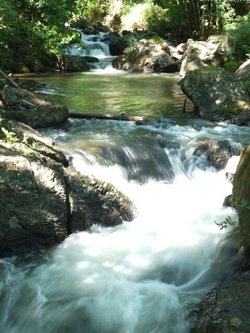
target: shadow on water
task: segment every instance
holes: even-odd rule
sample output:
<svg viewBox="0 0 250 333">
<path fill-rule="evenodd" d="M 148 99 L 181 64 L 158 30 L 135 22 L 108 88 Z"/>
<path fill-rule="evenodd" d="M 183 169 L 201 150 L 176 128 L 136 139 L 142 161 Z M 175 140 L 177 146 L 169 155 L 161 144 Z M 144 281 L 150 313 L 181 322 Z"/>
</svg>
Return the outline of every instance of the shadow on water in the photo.
<svg viewBox="0 0 250 333">
<path fill-rule="evenodd" d="M 93 71 L 80 73 L 57 73 L 46 75 L 35 76 L 40 82 L 44 82 L 48 84 L 47 88 L 41 90 L 37 90 L 37 93 L 43 94 L 46 99 L 68 106 L 71 111 L 78 112 L 109 114 L 118 114 L 123 113 L 130 115 L 167 118 L 170 117 L 180 117 L 186 96 L 182 92 L 179 83 L 180 79 L 178 75 L 168 74 L 163 75 L 143 74 L 137 74 L 126 72 L 113 70 L 112 74 L 104 71 L 98 72 Z M 187 111 L 193 111 L 193 104 L 188 100 L 186 105 Z"/>
</svg>

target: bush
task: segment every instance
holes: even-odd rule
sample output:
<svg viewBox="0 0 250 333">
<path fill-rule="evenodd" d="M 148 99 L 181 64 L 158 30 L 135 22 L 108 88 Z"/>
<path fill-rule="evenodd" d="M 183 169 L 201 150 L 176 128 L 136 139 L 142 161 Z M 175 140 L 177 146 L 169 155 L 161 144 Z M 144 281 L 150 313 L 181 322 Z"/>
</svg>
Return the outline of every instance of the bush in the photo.
<svg viewBox="0 0 250 333">
<path fill-rule="evenodd" d="M 234 57 L 239 60 L 244 60 L 248 57 L 250 57 L 250 16 L 249 14 L 243 18 L 242 17 L 242 21 L 236 29 L 231 29 L 228 31 L 229 37 L 229 41 L 230 45 L 232 48 L 232 52 Z"/>
<path fill-rule="evenodd" d="M 226 53 L 227 59 L 224 64 L 224 68 L 229 71 L 234 72 L 236 71 L 238 67 L 238 63 L 235 58 L 232 54 L 233 53 Z"/>
</svg>

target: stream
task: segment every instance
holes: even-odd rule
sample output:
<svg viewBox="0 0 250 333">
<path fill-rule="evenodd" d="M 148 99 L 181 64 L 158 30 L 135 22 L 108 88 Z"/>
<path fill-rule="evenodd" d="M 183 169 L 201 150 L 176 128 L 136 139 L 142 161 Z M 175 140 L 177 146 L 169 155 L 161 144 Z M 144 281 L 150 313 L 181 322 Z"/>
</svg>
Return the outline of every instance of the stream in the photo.
<svg viewBox="0 0 250 333">
<path fill-rule="evenodd" d="M 77 112 L 125 112 L 132 115 L 149 115 L 166 119 L 154 124 L 138 126 L 133 122 L 98 120 L 71 119 L 59 128 L 41 130 L 42 134 L 52 137 L 72 158 L 72 164 L 78 171 L 112 183 L 135 203 L 139 215 L 131 222 L 125 222 L 118 226 L 106 228 L 96 225 L 87 231 L 70 235 L 61 245 L 53 249 L 0 259 L 0 333 L 188 333 L 194 322 L 193 309 L 210 289 L 226 277 L 235 267 L 240 259 L 230 251 L 231 244 L 227 238 L 233 227 L 220 230 L 215 222 L 223 221 L 228 215 L 237 222 L 237 215 L 231 208 L 223 207 L 224 198 L 232 192 L 232 186 L 225 176 L 226 172 L 234 173 L 239 159 L 239 153 L 250 140 L 249 128 L 233 125 L 217 124 L 206 126 L 201 120 L 190 118 L 183 124 L 173 121 L 179 114 L 185 97 L 180 92 L 177 77 L 164 75 L 139 75 L 119 72 L 105 73 L 94 70 L 88 73 L 62 74 L 57 73 L 38 77 L 40 81 L 51 83 L 41 93 Z M 225 169 L 218 171 L 210 165 L 204 156 L 194 156 L 194 151 L 198 144 L 207 141 L 228 140 L 236 154 L 230 158 Z"/>
</svg>

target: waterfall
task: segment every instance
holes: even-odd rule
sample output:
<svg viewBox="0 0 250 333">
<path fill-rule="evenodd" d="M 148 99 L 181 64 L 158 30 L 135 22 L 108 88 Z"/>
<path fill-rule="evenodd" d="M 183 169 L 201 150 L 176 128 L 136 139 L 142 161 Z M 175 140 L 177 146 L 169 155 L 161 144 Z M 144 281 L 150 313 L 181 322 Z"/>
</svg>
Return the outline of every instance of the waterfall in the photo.
<svg viewBox="0 0 250 333">
<path fill-rule="evenodd" d="M 68 46 L 66 52 L 67 54 L 75 56 L 88 57 L 93 57 L 98 59 L 98 62 L 89 62 L 89 66 L 93 69 L 104 69 L 112 67 L 111 62 L 114 58 L 110 53 L 109 45 L 101 41 L 102 35 L 87 35 L 81 32 L 81 44 L 73 44 Z"/>
<path fill-rule="evenodd" d="M 42 133 L 50 136 L 73 156 L 74 167 L 85 174 L 91 174 L 106 181 L 110 181 L 132 199 L 138 209 L 139 215 L 133 222 L 126 222 L 116 227 L 105 228 L 95 225 L 88 231 L 70 235 L 57 249 L 34 254 L 30 253 L 24 258 L 15 257 L 0 259 L 0 308 L 0 329 L 1 333 L 136 333 L 188 333 L 192 324 L 191 310 L 211 288 L 230 272 L 238 258 L 227 251 L 221 251 L 222 245 L 227 247 L 227 236 L 231 229 L 219 230 L 214 221 L 220 222 L 228 215 L 237 221 L 237 214 L 230 209 L 222 206 L 225 196 L 231 193 L 232 187 L 225 177 L 225 172 L 234 172 L 239 156 L 232 156 L 225 169 L 218 171 L 201 156 L 194 157 L 193 152 L 198 143 L 208 138 L 213 140 L 226 138 L 241 147 L 245 140 L 249 140 L 249 133 L 242 127 L 217 125 L 213 128 L 171 125 L 157 129 L 151 126 L 139 127 L 132 123 L 86 120 L 71 120 L 67 128 L 43 130 Z M 172 168 L 173 176 L 170 180 L 160 167 L 156 151 L 155 139 L 159 134 L 164 135 L 172 143 L 161 150 L 168 158 L 168 168 Z M 112 150 L 112 154 L 101 154 L 102 148 L 107 146 Z M 141 174 L 146 173 L 147 177 L 136 178 L 137 173 Z M 121 154 L 127 158 L 112 158 Z M 147 173 L 150 168 L 155 172 Z M 135 177 L 130 177 L 132 170 Z"/>
</svg>

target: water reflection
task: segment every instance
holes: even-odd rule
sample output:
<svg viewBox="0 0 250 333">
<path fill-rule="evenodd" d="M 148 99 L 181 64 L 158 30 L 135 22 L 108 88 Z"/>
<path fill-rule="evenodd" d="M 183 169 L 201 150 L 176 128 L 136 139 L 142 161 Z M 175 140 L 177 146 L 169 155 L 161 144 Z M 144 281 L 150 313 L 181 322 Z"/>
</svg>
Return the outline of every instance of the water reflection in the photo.
<svg viewBox="0 0 250 333">
<path fill-rule="evenodd" d="M 186 96 L 182 92 L 178 83 L 181 79 L 176 75 L 167 75 L 137 74 L 120 71 L 104 72 L 106 71 L 92 71 L 81 73 L 56 73 L 47 75 L 37 76 L 38 81 L 49 83 L 48 90 L 50 94 L 46 94 L 46 89 L 39 92 L 47 95 L 46 98 L 52 101 L 68 106 L 71 110 L 76 112 L 99 113 L 108 113 L 115 114 L 124 112 L 129 115 L 133 115 L 157 117 L 180 117 Z M 193 111 L 193 104 L 188 100 L 187 107 L 187 111 Z"/>
</svg>

